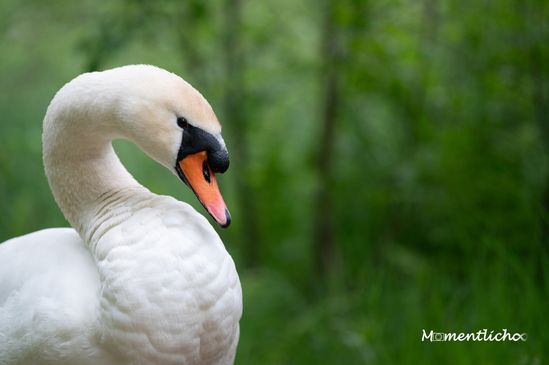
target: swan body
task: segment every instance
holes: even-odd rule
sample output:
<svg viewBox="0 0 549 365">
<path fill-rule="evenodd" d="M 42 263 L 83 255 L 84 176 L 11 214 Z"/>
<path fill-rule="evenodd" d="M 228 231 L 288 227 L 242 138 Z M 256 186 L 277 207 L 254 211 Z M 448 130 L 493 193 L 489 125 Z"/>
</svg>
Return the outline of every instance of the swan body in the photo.
<svg viewBox="0 0 549 365">
<path fill-rule="evenodd" d="M 134 142 L 150 156 L 179 176 L 189 185 L 214 219 L 223 226 L 231 221 L 217 190 L 213 173 L 225 170 L 228 162 L 219 124 L 207 101 L 192 87 L 177 76 L 156 67 L 140 65 L 81 75 L 63 87 L 50 104 L 44 123 L 43 145 L 45 169 L 54 196 L 65 216 L 74 228 L 53 228 L 18 237 L 0 244 L 0 365 L 32 365 L 55 364 L 77 365 L 144 364 L 233 364 L 237 344 L 242 306 L 240 282 L 232 259 L 209 221 L 189 205 L 170 197 L 153 194 L 134 180 L 115 155 L 111 142 L 114 138 L 125 138 Z M 192 172 L 193 161 L 200 160 L 200 174 Z M 179 123 L 183 114 L 186 123 Z"/>
</svg>

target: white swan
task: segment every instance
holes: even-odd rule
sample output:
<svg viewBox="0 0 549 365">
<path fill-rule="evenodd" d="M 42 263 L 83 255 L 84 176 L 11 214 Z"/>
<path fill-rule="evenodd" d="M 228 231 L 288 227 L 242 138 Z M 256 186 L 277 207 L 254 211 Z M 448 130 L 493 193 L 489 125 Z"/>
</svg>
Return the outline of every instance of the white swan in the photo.
<svg viewBox="0 0 549 365">
<path fill-rule="evenodd" d="M 125 138 L 135 143 L 151 157 L 175 173 L 191 188 L 214 219 L 224 227 L 231 221 L 216 183 L 214 172 L 224 172 L 228 166 L 228 154 L 220 134 L 221 128 L 211 107 L 201 94 L 178 76 L 153 66 L 132 65 L 101 72 L 87 73 L 79 76 L 64 86 L 52 100 L 44 120 L 43 147 L 45 170 L 56 201 L 74 229 L 64 228 L 47 229 L 9 240 L 0 245 L 0 364 L 4 365 L 209 364 L 233 364 L 239 334 L 239 321 L 242 310 L 240 283 L 232 260 L 219 237 L 206 219 L 190 206 L 171 197 L 155 195 L 135 181 L 116 156 L 110 141 L 117 138 Z"/>
</svg>

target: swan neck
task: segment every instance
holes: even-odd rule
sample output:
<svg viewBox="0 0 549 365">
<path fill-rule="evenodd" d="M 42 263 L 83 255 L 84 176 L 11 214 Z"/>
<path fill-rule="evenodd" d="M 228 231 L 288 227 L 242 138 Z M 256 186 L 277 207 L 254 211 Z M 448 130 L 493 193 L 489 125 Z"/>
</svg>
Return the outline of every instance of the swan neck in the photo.
<svg viewBox="0 0 549 365">
<path fill-rule="evenodd" d="M 79 121 L 50 120 L 46 119 L 44 127 L 43 143 L 45 171 L 55 199 L 68 222 L 82 235 L 93 221 L 93 214 L 102 197 L 106 195 L 129 189 L 146 189 L 139 184 L 125 168 L 114 151 L 112 144 L 113 136 L 108 133 L 102 133 L 101 125 L 91 133 L 86 127 L 78 129 Z"/>
</svg>

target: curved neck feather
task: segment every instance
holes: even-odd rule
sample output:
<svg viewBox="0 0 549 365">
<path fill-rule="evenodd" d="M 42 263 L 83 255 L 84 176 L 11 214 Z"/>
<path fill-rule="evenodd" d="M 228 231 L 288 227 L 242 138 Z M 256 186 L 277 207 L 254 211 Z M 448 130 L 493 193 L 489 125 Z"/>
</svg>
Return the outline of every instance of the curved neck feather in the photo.
<svg viewBox="0 0 549 365">
<path fill-rule="evenodd" d="M 84 231 L 90 223 L 95 208 L 100 201 L 102 196 L 126 189 L 133 188 L 140 188 L 145 190 L 131 175 L 121 163 L 112 146 L 113 135 L 99 121 L 94 129 L 83 125 L 82 121 L 77 120 L 65 121 L 61 118 L 56 120 L 46 120 L 44 124 L 44 160 L 45 170 L 55 199 L 69 223 L 82 235 Z"/>
</svg>

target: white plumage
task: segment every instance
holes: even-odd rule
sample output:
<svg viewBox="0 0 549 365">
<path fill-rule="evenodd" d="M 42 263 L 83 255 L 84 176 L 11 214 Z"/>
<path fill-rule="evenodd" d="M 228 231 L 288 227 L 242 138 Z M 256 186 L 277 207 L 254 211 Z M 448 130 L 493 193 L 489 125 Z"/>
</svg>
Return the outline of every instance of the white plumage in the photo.
<svg viewBox="0 0 549 365">
<path fill-rule="evenodd" d="M 81 75 L 63 87 L 50 104 L 44 123 L 43 147 L 46 173 L 57 202 L 74 229 L 62 228 L 47 229 L 9 240 L 0 245 L 0 365 L 173 364 L 233 364 L 239 334 L 238 324 L 242 310 L 241 288 L 234 264 L 218 235 L 206 219 L 187 204 L 170 197 L 155 195 L 137 183 L 123 167 L 112 148 L 111 141 L 116 138 L 126 138 L 136 143 L 150 156 L 174 172 L 182 131 L 175 121 L 177 115 L 185 115 L 192 125 L 214 136 L 223 146 L 219 124 L 207 101 L 193 88 L 177 76 L 155 67 L 140 65 Z"/>
</svg>

